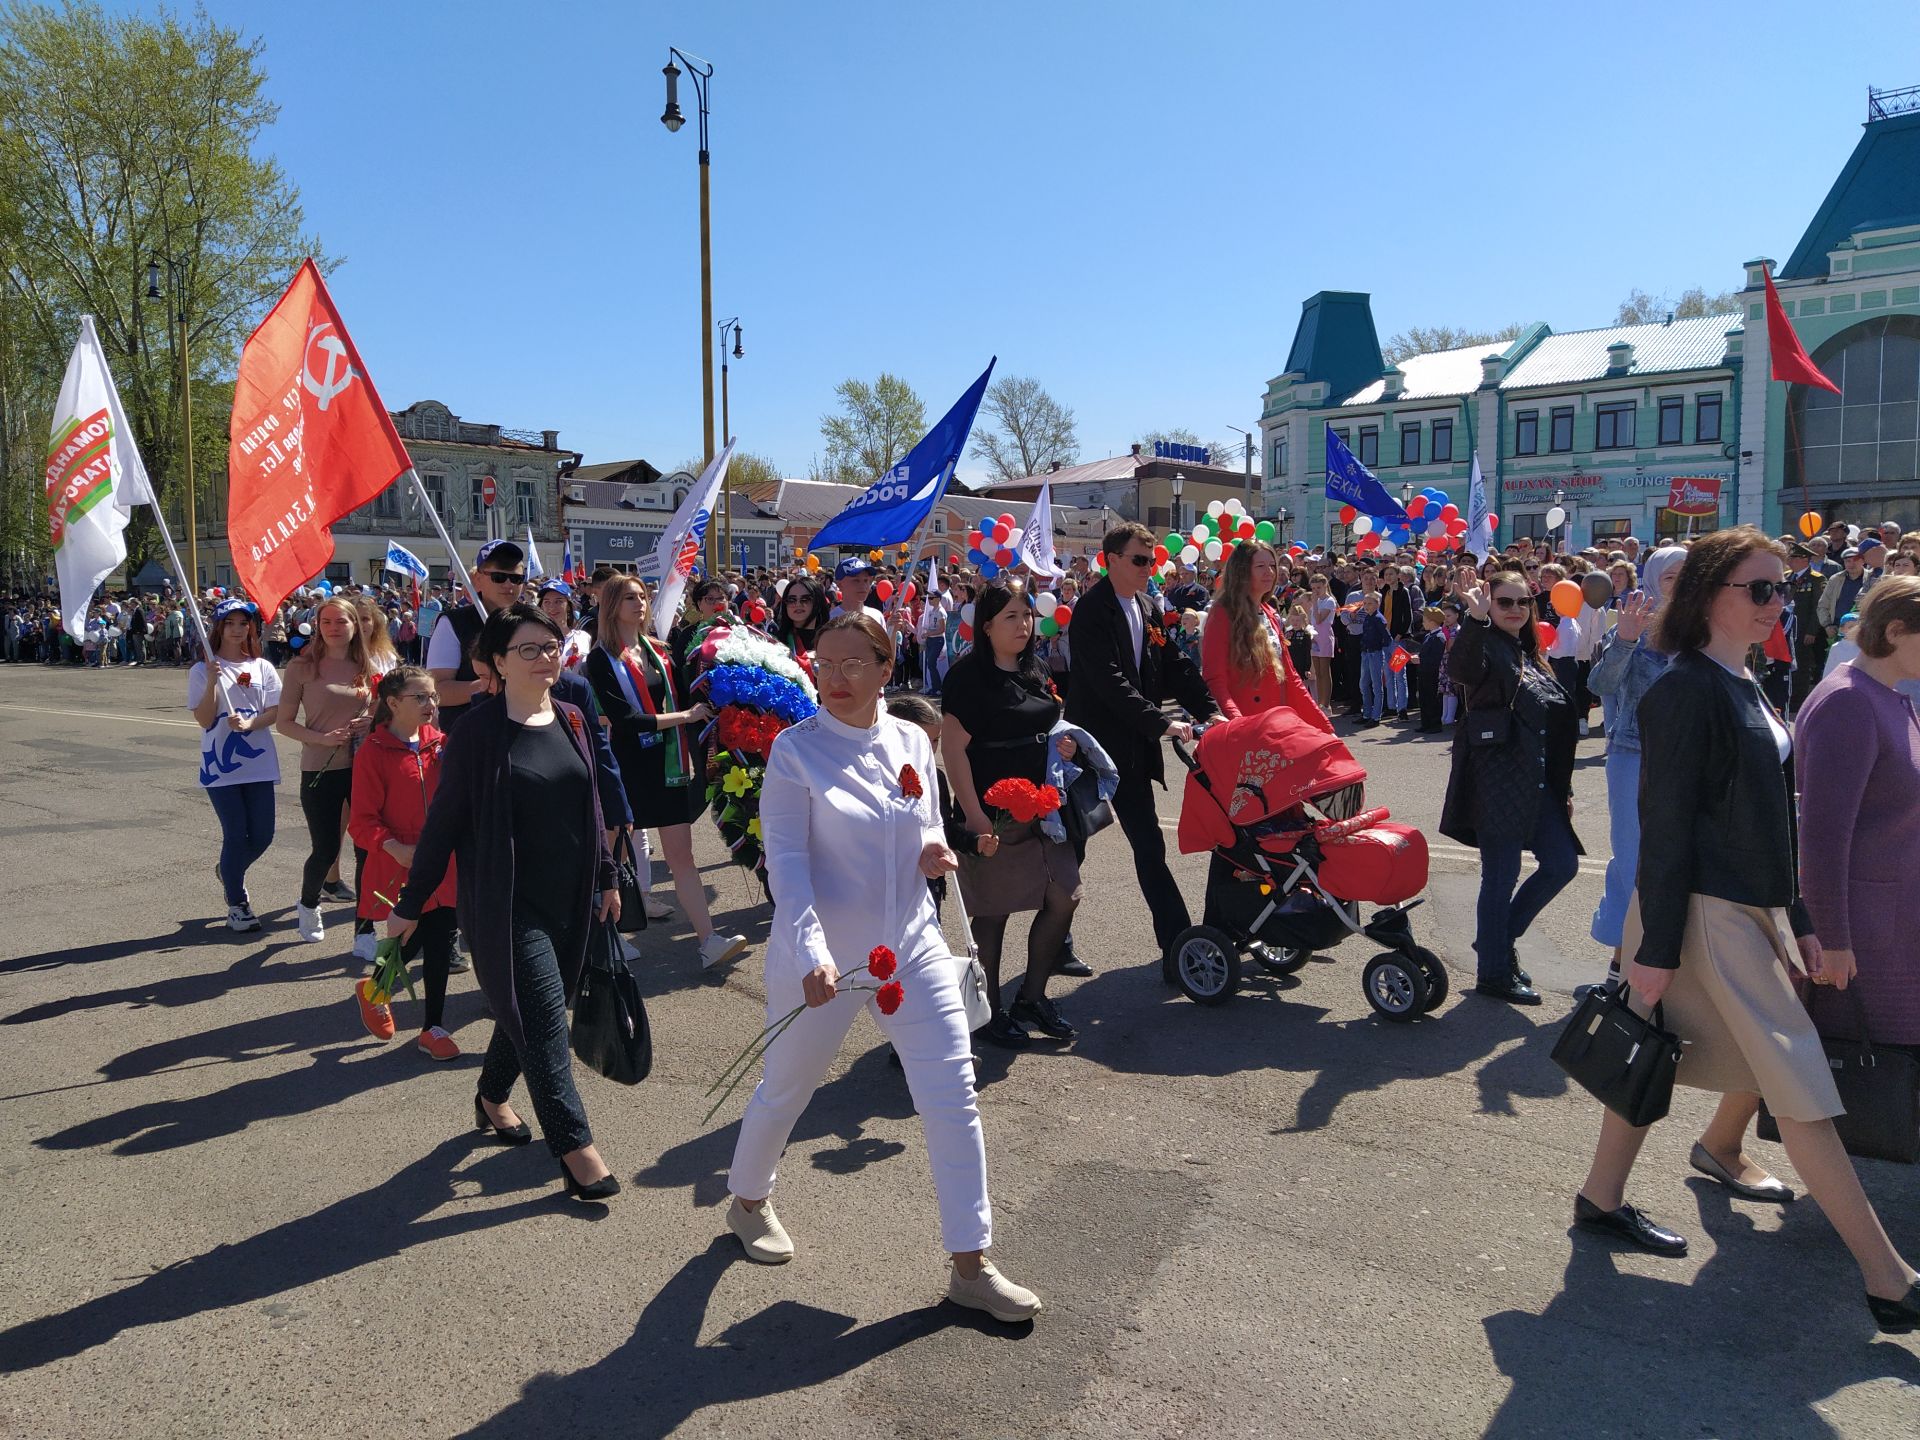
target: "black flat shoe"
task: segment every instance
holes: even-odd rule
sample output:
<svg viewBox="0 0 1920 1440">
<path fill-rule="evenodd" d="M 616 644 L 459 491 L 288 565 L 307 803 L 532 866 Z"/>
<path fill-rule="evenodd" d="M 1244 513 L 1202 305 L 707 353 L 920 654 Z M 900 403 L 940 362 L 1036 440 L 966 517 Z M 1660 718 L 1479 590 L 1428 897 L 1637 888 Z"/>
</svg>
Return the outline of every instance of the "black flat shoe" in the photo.
<svg viewBox="0 0 1920 1440">
<path fill-rule="evenodd" d="M 1685 1238 L 1656 1224 L 1633 1206 L 1624 1204 L 1618 1209 L 1610 1212 L 1601 1209 L 1582 1195 L 1577 1195 L 1574 1210 L 1575 1225 L 1621 1239 L 1656 1254 L 1672 1257 L 1686 1256 L 1689 1244 Z"/>
<path fill-rule="evenodd" d="M 603 1201 L 621 1192 L 620 1183 L 611 1172 L 592 1182 L 584 1184 L 576 1179 L 564 1160 L 560 1159 L 558 1163 L 563 1175 L 567 1195 L 575 1199 L 594 1202 Z"/>
<path fill-rule="evenodd" d="M 1544 1002 L 1539 992 L 1517 978 L 1513 977 L 1501 982 L 1478 982 L 1474 987 L 1474 993 L 1520 1006 L 1538 1006 Z"/>
<path fill-rule="evenodd" d="M 1887 1300 L 1868 1294 L 1866 1298 L 1871 1315 L 1881 1333 L 1892 1334 L 1908 1334 L 1920 1325 L 1920 1283 L 1916 1283 L 1899 1300 Z"/>
<path fill-rule="evenodd" d="M 1079 978 L 1091 977 L 1094 973 L 1086 963 L 1074 956 L 1069 956 L 1056 965 L 1053 973 L 1064 976 Z"/>
<path fill-rule="evenodd" d="M 500 1127 L 488 1116 L 480 1096 L 476 1094 L 474 1098 L 476 1129 L 490 1131 L 498 1143 L 517 1146 L 528 1144 L 532 1138 L 531 1128 L 524 1123 L 511 1127 Z"/>
<path fill-rule="evenodd" d="M 1001 1048 L 1016 1049 L 1026 1047 L 1032 1041 L 1029 1033 L 1004 1011 L 996 1011 L 990 1020 L 978 1033 L 981 1038 Z"/>
<path fill-rule="evenodd" d="M 1063 1018 L 1052 1000 L 1044 996 L 1037 1000 L 1017 999 L 1011 1009 L 1011 1019 L 1032 1025 L 1050 1038 L 1063 1041 L 1073 1039 L 1077 1034 L 1077 1029 Z"/>
</svg>

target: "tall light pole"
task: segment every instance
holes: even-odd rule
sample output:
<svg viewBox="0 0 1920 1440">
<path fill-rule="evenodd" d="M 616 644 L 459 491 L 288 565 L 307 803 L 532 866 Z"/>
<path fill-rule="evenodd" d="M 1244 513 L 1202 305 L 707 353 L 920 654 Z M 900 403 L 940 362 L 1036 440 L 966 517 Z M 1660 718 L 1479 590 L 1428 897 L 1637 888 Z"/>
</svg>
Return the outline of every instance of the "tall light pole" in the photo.
<svg viewBox="0 0 1920 1440">
<path fill-rule="evenodd" d="M 670 133 L 675 133 L 686 123 L 678 102 L 677 87 L 681 72 L 673 61 L 684 61 L 695 88 L 699 126 L 699 154 L 702 367 L 704 464 L 710 464 L 715 454 L 713 372 L 713 340 L 710 193 L 709 91 L 713 65 L 670 46 L 670 59 L 663 71 L 666 81 L 666 103 L 661 120 Z M 716 527 L 709 521 L 706 545 L 709 574 L 713 569 Z"/>
<path fill-rule="evenodd" d="M 1245 481 L 1247 493 L 1247 504 L 1256 512 L 1260 507 L 1260 503 L 1256 496 L 1253 466 L 1254 462 L 1255 448 L 1253 433 L 1241 427 L 1231 425 L 1227 426 L 1244 437 Z"/>
<path fill-rule="evenodd" d="M 189 594 L 197 596 L 200 592 L 197 558 L 197 524 L 191 422 L 189 340 L 185 267 L 171 257 L 149 256 L 147 298 L 153 301 L 163 299 L 160 274 L 163 262 L 175 303 L 181 370 L 181 394 L 185 475 L 185 520 L 187 535 L 187 575 L 181 579 Z"/>
<path fill-rule="evenodd" d="M 1184 486 L 1184 473 L 1177 472 L 1169 481 L 1172 498 L 1172 523 L 1170 527 L 1176 534 L 1183 534 L 1184 530 L 1181 521 L 1182 497 Z"/>
<path fill-rule="evenodd" d="M 732 331 L 731 355 L 735 358 L 744 358 L 744 352 L 741 340 L 741 326 L 737 316 L 721 322 L 718 327 L 721 347 L 721 442 L 723 447 L 732 440 L 728 403 L 728 329 Z M 731 472 L 723 484 L 723 503 L 724 553 L 729 563 L 733 563 L 735 556 L 732 544 L 731 527 Z"/>
</svg>

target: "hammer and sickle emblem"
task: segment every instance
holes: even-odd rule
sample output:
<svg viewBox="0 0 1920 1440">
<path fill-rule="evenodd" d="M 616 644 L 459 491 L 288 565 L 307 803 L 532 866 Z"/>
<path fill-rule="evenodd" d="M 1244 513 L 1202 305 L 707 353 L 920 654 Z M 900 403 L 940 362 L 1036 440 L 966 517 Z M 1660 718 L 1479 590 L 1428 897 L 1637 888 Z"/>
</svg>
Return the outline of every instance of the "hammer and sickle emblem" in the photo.
<svg viewBox="0 0 1920 1440">
<path fill-rule="evenodd" d="M 303 365 L 302 382 L 307 390 L 318 399 L 320 411 L 326 411 L 332 398 L 345 391 L 358 375 L 349 362 L 345 345 L 338 336 L 330 333 L 335 328 L 331 322 L 322 322 L 311 330 Z M 323 375 L 316 379 L 310 367 L 315 349 L 324 352 Z"/>
</svg>

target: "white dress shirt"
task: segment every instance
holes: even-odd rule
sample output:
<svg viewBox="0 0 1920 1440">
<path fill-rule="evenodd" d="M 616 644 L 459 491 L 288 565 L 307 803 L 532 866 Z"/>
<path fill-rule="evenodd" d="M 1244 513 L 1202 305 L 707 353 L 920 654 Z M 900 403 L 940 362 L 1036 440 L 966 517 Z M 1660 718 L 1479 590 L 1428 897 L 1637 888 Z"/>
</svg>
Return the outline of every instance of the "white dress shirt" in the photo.
<svg viewBox="0 0 1920 1440">
<path fill-rule="evenodd" d="M 1139 597 L 1116 597 L 1122 609 L 1130 632 L 1133 656 L 1138 670 L 1143 658 L 1144 633 L 1142 616 Z"/>
</svg>

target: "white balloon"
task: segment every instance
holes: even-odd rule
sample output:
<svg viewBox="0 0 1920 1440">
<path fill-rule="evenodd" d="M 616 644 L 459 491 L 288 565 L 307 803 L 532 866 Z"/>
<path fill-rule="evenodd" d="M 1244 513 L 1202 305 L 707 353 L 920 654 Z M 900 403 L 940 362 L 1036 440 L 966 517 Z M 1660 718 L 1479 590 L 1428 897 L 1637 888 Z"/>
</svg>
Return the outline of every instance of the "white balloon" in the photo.
<svg viewBox="0 0 1920 1440">
<path fill-rule="evenodd" d="M 1060 603 L 1058 595 L 1051 591 L 1043 591 L 1036 598 L 1036 607 L 1040 615 L 1044 618 L 1052 616 Z"/>
<path fill-rule="evenodd" d="M 313 627 L 311 622 L 302 622 L 298 628 L 298 633 L 304 636 L 311 636 L 313 633 Z"/>
<path fill-rule="evenodd" d="M 1212 500 L 1207 507 L 1207 512 L 1210 517 L 1218 518 L 1227 508 L 1224 503 L 1218 500 Z"/>
<path fill-rule="evenodd" d="M 1545 518 L 1548 529 L 1558 529 L 1564 524 L 1567 518 L 1567 513 L 1564 507 L 1556 505 L 1549 509 Z"/>
<path fill-rule="evenodd" d="M 1390 556 L 1397 553 L 1398 546 L 1389 540 L 1382 539 L 1376 548 L 1376 553 L 1383 556 Z"/>
<path fill-rule="evenodd" d="M 1352 528 L 1356 536 L 1366 535 L 1374 530 L 1374 521 L 1372 517 L 1361 515 L 1354 520 Z"/>
<path fill-rule="evenodd" d="M 1216 540 L 1208 542 L 1204 554 L 1209 561 L 1218 561 L 1221 557 L 1224 548 L 1221 541 Z"/>
<path fill-rule="evenodd" d="M 1209 527 L 1196 524 L 1191 533 L 1191 537 L 1195 545 L 1204 545 L 1211 537 L 1211 531 Z"/>
<path fill-rule="evenodd" d="M 1246 514 L 1242 500 L 1236 497 L 1225 502 L 1225 509 L 1228 513 L 1239 515 Z"/>
<path fill-rule="evenodd" d="M 1195 545 L 1189 544 L 1182 549 L 1179 556 L 1180 562 L 1191 567 L 1200 557 L 1201 552 Z"/>
<path fill-rule="evenodd" d="M 962 606 L 961 613 L 961 622 L 971 625 L 974 619 L 975 605 L 971 602 Z"/>
</svg>

